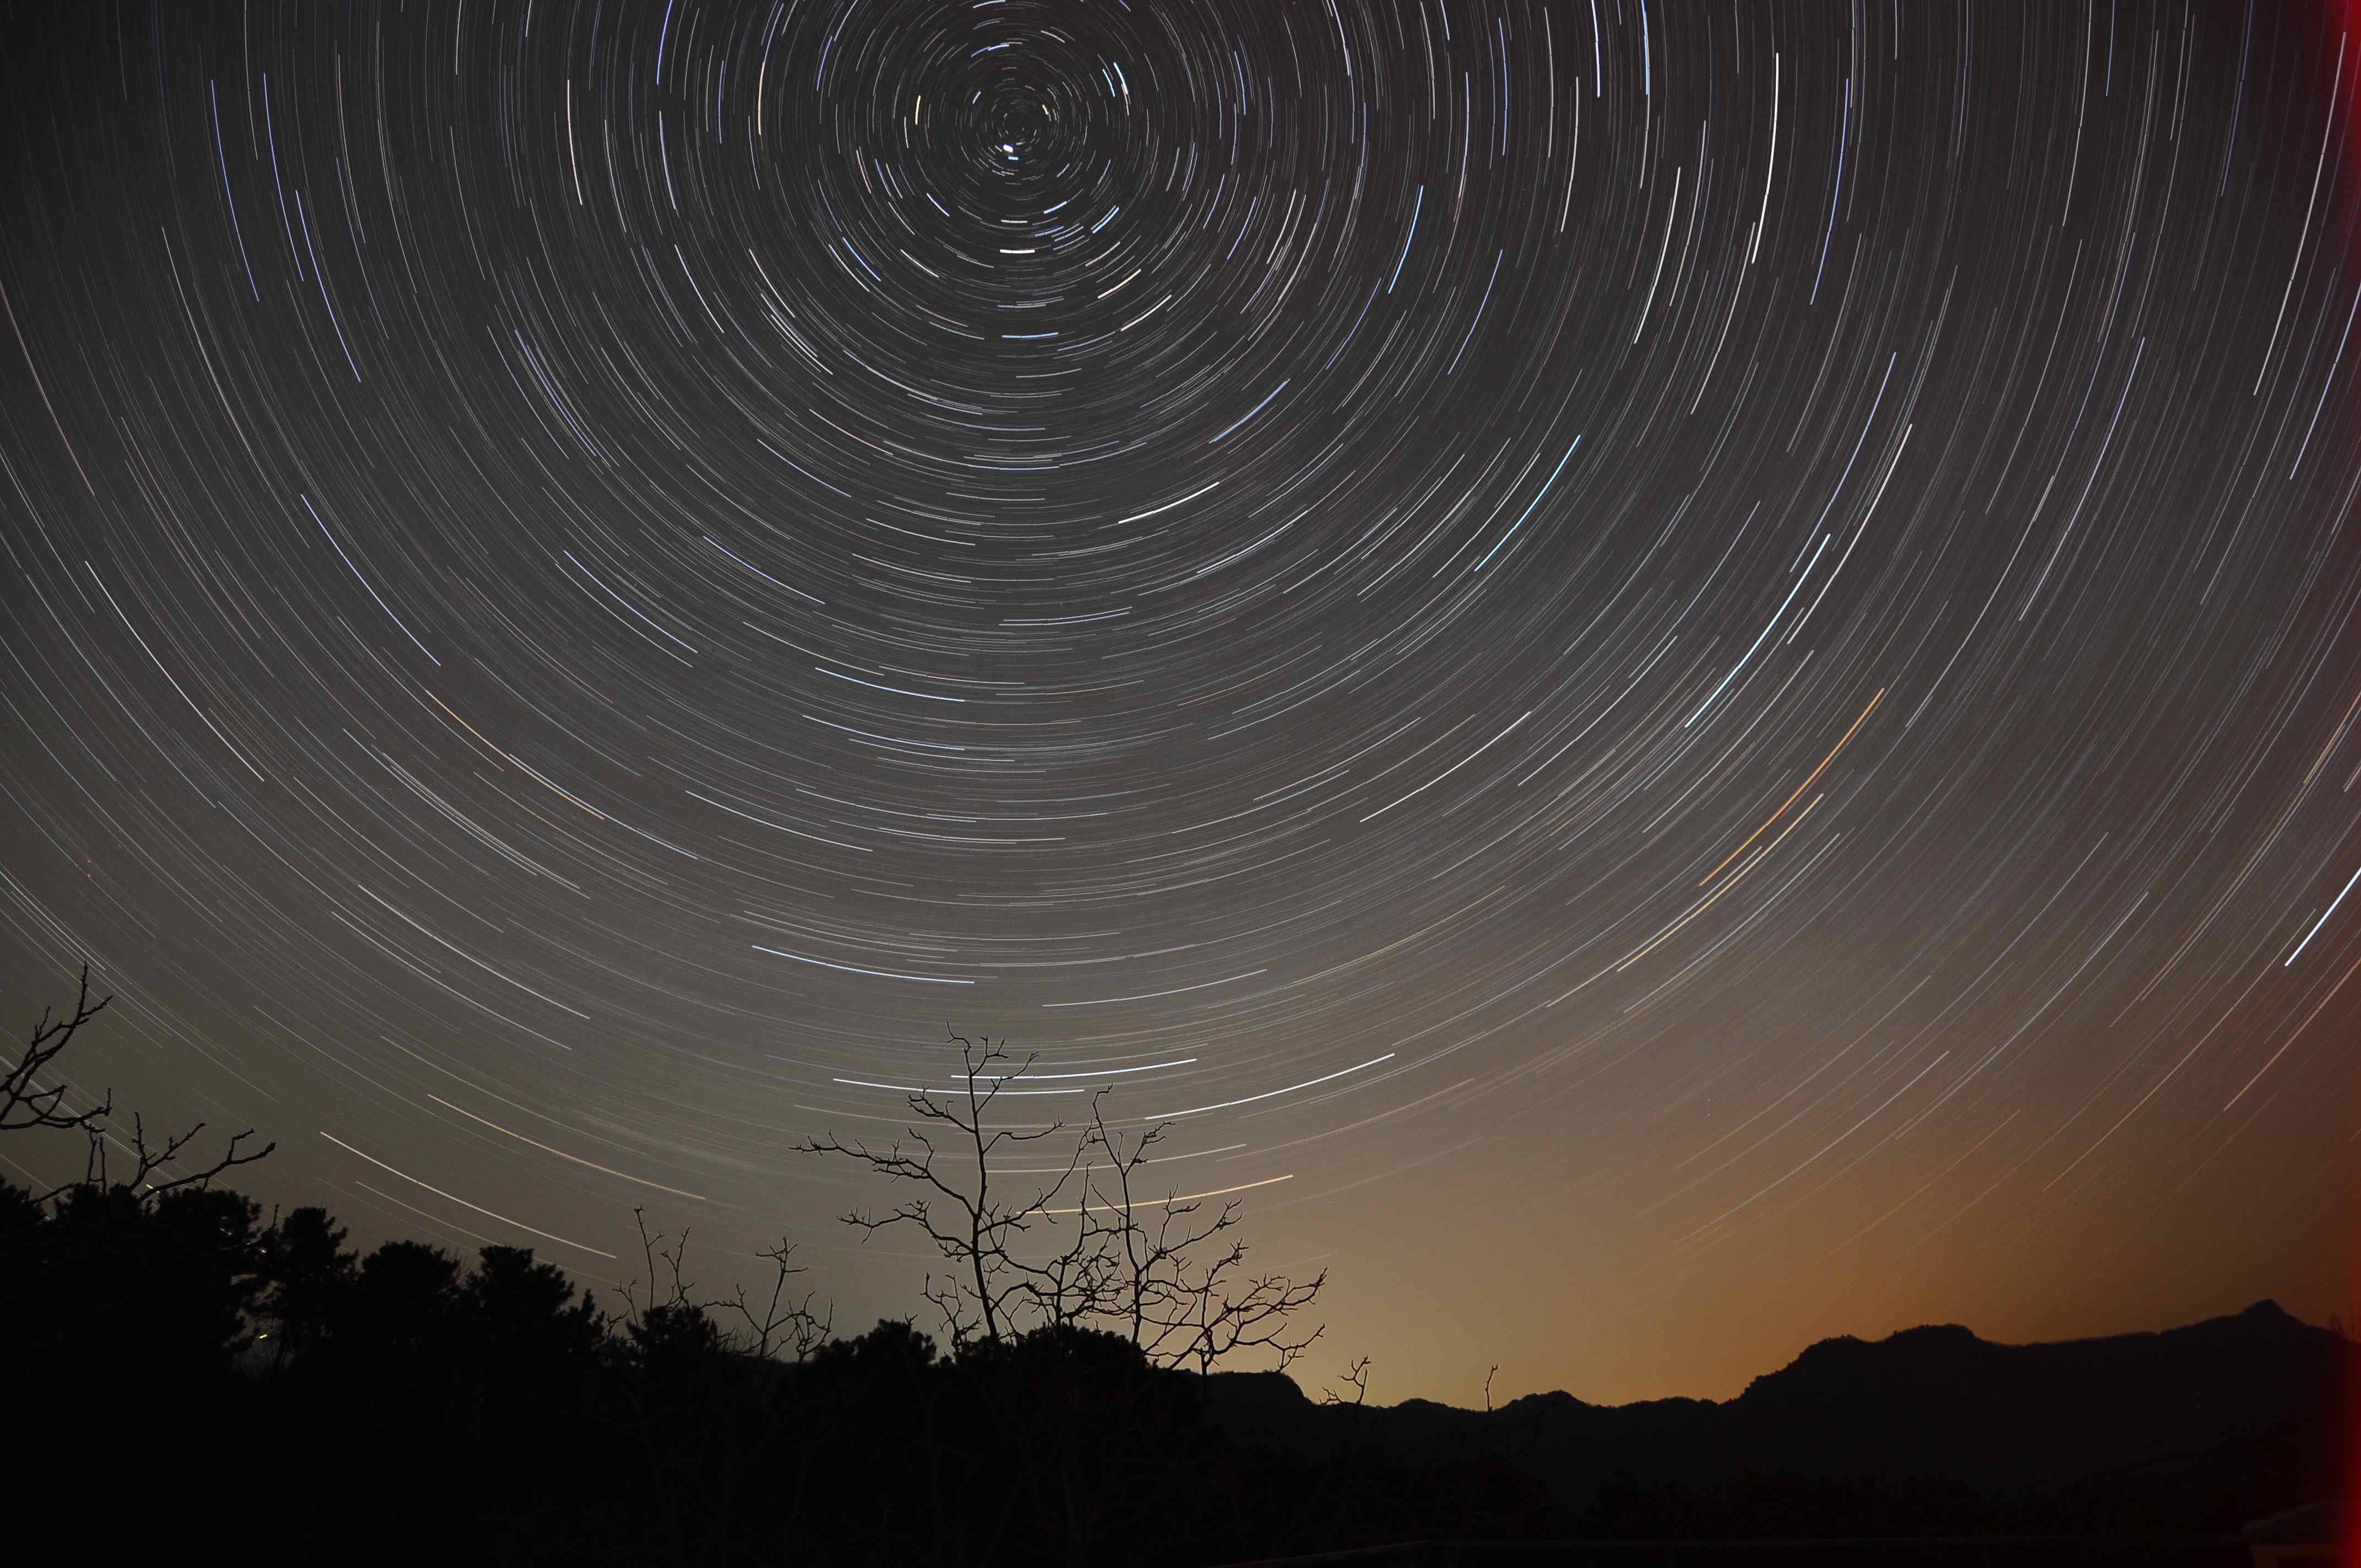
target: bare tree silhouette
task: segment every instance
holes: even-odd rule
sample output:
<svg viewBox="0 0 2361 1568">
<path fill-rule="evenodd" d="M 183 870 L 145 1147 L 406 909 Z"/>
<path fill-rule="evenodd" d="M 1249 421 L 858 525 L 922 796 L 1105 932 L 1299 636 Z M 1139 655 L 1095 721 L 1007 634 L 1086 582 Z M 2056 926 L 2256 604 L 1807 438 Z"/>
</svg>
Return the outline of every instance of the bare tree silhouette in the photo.
<svg viewBox="0 0 2361 1568">
<path fill-rule="evenodd" d="M 1324 1271 L 1306 1282 L 1278 1275 L 1250 1275 L 1244 1269 L 1246 1247 L 1235 1238 L 1222 1240 L 1237 1223 L 1239 1206 L 1235 1199 L 1202 1221 L 1202 1200 L 1182 1200 L 1170 1189 L 1161 1200 L 1143 1200 L 1137 1179 L 1170 1124 L 1153 1125 L 1128 1140 L 1105 1122 L 1104 1090 L 1093 1099 L 1093 1122 L 1082 1146 L 1104 1154 L 1104 1164 L 1085 1166 L 1084 1231 L 1096 1230 L 1094 1252 L 1109 1260 L 1098 1314 L 1115 1318 L 1154 1362 L 1210 1371 L 1213 1364 L 1239 1350 L 1270 1349 L 1284 1371 L 1322 1335 L 1323 1327 L 1302 1328 L 1293 1320 L 1313 1304 L 1325 1281 Z M 1089 1204 L 1103 1173 L 1110 1192 L 1093 1212 Z M 1146 1205 L 1161 1211 L 1152 1230 L 1141 1214 Z"/>
<path fill-rule="evenodd" d="M 922 1089 L 907 1096 L 911 1113 L 920 1123 L 948 1129 L 960 1152 L 946 1158 L 924 1125 L 905 1128 L 904 1135 L 881 1150 L 860 1139 L 849 1144 L 830 1134 L 796 1146 L 799 1152 L 851 1158 L 881 1175 L 924 1190 L 882 1214 L 856 1211 L 843 1218 L 868 1236 L 896 1225 L 917 1227 L 931 1241 L 953 1272 L 941 1283 L 930 1273 L 923 1290 L 942 1319 L 954 1352 L 979 1339 L 994 1345 L 1005 1342 L 1012 1299 L 1037 1299 L 1052 1284 L 1053 1270 L 1018 1265 L 1013 1245 L 1046 1215 L 1082 1164 L 1081 1146 L 1056 1181 L 1014 1204 L 994 1193 L 992 1156 L 1004 1146 L 1031 1144 L 1063 1131 L 1062 1123 L 1029 1130 L 987 1129 L 986 1113 L 1006 1083 L 1031 1068 L 1032 1056 L 1008 1072 L 994 1073 L 993 1068 L 1014 1060 L 1002 1046 L 953 1034 L 963 1069 L 961 1086 L 941 1097 Z M 1051 1289 L 1053 1299 L 1062 1299 L 1065 1290 Z"/>
<path fill-rule="evenodd" d="M 1371 1356 L 1364 1355 L 1351 1362 L 1345 1377 L 1345 1383 L 1354 1390 L 1353 1398 L 1347 1400 L 1336 1390 L 1332 1388 L 1323 1394 L 1323 1403 L 1361 1405 L 1365 1402 L 1372 1361 Z"/>
<path fill-rule="evenodd" d="M 234 1135 L 223 1156 L 208 1167 L 187 1168 L 165 1180 L 155 1179 L 179 1159 L 207 1124 L 202 1122 L 152 1147 L 146 1139 L 143 1120 L 135 1113 L 127 1146 L 112 1132 L 108 1120 L 114 1110 L 111 1090 L 80 1111 L 71 1108 L 71 1083 L 54 1074 L 51 1067 L 81 1029 L 107 1006 L 112 995 L 91 1000 L 89 967 L 85 963 L 81 971 L 73 1013 L 60 1018 L 45 1008 L 16 1063 L 0 1073 L 0 1133 L 40 1129 L 82 1133 L 88 1143 L 83 1175 L 37 1196 L 36 1203 L 46 1204 L 75 1188 L 120 1188 L 151 1199 L 184 1188 L 205 1188 L 227 1170 L 260 1160 L 275 1150 L 275 1142 L 244 1154 L 239 1146 L 254 1135 L 251 1128 Z M 111 1179 L 109 1144 L 124 1147 L 135 1161 L 132 1174 L 118 1182 Z"/>
<path fill-rule="evenodd" d="M 833 1307 L 821 1313 L 812 1310 L 816 1292 L 807 1292 L 799 1298 L 788 1298 L 785 1293 L 790 1279 L 807 1271 L 802 1266 L 790 1264 L 794 1247 L 784 1239 L 757 1255 L 774 1265 L 768 1296 L 763 1299 L 759 1312 L 741 1282 L 730 1299 L 715 1304 L 738 1315 L 746 1326 L 741 1347 L 761 1357 L 782 1355 L 799 1365 L 829 1339 L 833 1329 Z"/>
<path fill-rule="evenodd" d="M 0 1077 L 0 1132 L 44 1128 L 58 1130 L 85 1130 L 101 1124 L 112 1109 L 111 1095 L 104 1096 L 89 1109 L 74 1113 L 64 1106 L 70 1085 L 60 1080 L 42 1086 L 51 1062 L 71 1044 L 75 1034 L 106 1006 L 111 997 L 90 1001 L 88 965 L 82 966 L 76 1004 L 71 1015 L 53 1020 L 51 1009 L 45 1008 L 18 1062 Z"/>
<path fill-rule="evenodd" d="M 947 1091 L 914 1091 L 907 1102 L 915 1124 L 884 1147 L 829 1135 L 797 1145 L 798 1151 L 851 1159 L 882 1176 L 922 1190 L 884 1212 L 856 1212 L 844 1218 L 868 1235 L 899 1224 L 923 1231 L 950 1268 L 926 1282 L 926 1297 L 941 1316 L 953 1353 L 977 1343 L 995 1344 L 1037 1328 L 1108 1328 L 1130 1341 L 1155 1365 L 1206 1370 L 1237 1352 L 1268 1350 L 1285 1369 L 1323 1333 L 1299 1321 L 1325 1284 L 1324 1272 L 1307 1280 L 1247 1271 L 1235 1200 L 1213 1211 L 1170 1190 L 1153 1197 L 1145 1173 L 1169 1124 L 1127 1133 L 1108 1120 L 1104 1088 L 1093 1096 L 1088 1125 L 993 1126 L 988 1115 L 999 1094 L 1030 1070 L 1036 1057 L 1016 1059 L 1002 1044 L 951 1034 L 960 1051 L 961 1080 Z M 1004 1149 L 1063 1135 L 1075 1138 L 1069 1155 L 1025 1174 L 1049 1179 L 1010 1191 L 994 1162 Z"/>
<path fill-rule="evenodd" d="M 631 1280 L 620 1288 L 626 1308 L 620 1321 L 627 1341 L 643 1354 L 686 1344 L 801 1364 L 831 1337 L 833 1312 L 814 1310 L 815 1291 L 790 1297 L 786 1287 L 806 1269 L 792 1262 L 793 1245 L 785 1240 L 755 1255 L 774 1265 L 767 1296 L 751 1297 L 741 1281 L 730 1297 L 699 1300 L 683 1271 L 690 1234 L 686 1229 L 676 1237 L 649 1231 L 643 1209 L 634 1208 L 646 1272 L 645 1285 Z M 724 1331 L 717 1318 L 721 1313 L 734 1314 L 745 1326 L 741 1332 Z"/>
</svg>

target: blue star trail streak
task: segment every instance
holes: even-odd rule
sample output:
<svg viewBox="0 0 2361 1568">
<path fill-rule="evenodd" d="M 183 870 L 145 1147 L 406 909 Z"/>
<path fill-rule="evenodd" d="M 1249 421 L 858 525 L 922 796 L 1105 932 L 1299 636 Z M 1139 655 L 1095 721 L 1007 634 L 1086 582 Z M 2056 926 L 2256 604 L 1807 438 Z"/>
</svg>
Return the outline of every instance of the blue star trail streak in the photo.
<svg viewBox="0 0 2361 1568">
<path fill-rule="evenodd" d="M 516 1241 L 596 1281 L 629 1267 L 633 1206 L 696 1233 L 716 1281 L 784 1230 L 849 1324 L 909 1309 L 923 1260 L 834 1223 L 867 1190 L 788 1147 L 823 1130 L 890 1134 L 908 1086 L 946 1085 L 946 1025 L 1040 1053 L 1018 1120 L 1048 1122 L 1104 1085 L 1118 1118 L 1172 1117 L 1176 1190 L 1241 1194 L 1257 1263 L 1331 1269 L 1328 1344 L 1377 1356 L 1387 1398 L 1567 1386 L 1591 1398 L 1724 1392 L 1814 1336 L 1960 1318 L 2001 1339 L 2158 1324 L 2272 1296 L 2318 1313 L 2338 1294 L 2361 1032 L 2361 400 L 2348 343 L 2361 290 L 2360 38 L 2303 4 L 1559 4 L 1553 0 L 493 0 L 13 8 L 1 225 L 0 1004 L 25 1028 L 86 960 L 117 998 L 80 1070 L 152 1119 L 255 1127 L 283 1151 L 254 1174 L 266 1201 L 325 1200 L 364 1234 Z"/>
</svg>

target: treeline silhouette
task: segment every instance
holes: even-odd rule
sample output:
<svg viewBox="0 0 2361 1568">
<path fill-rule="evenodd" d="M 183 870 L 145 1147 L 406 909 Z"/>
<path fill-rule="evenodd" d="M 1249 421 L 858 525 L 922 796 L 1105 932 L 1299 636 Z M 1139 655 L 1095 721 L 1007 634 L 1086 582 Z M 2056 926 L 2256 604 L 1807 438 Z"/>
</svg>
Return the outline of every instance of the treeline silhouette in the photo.
<svg viewBox="0 0 2361 1568">
<path fill-rule="evenodd" d="M 1234 1209 L 1143 1200 L 1158 1128 L 1126 1135 L 1093 1112 L 1056 1180 L 1018 1190 L 994 1180 L 1000 1151 L 1046 1135 L 988 1126 L 992 1101 L 1029 1065 L 963 1040 L 953 1093 L 911 1096 L 914 1129 L 884 1147 L 822 1138 L 807 1149 L 860 1163 L 917 1194 L 857 1225 L 913 1227 L 934 1242 L 948 1266 L 927 1284 L 942 1341 L 905 1320 L 836 1337 L 780 1246 L 769 1292 L 700 1300 L 686 1277 L 684 1238 L 642 1234 L 645 1273 L 619 1302 L 600 1303 L 530 1249 L 489 1245 L 471 1261 L 411 1240 L 359 1255 L 324 1208 L 269 1215 L 221 1179 L 251 1159 L 241 1135 L 209 1166 L 192 1154 L 202 1126 L 153 1148 L 136 1117 L 124 1138 L 105 1098 L 77 1107 L 57 1058 L 101 1010 L 85 976 L 72 1014 L 41 1020 L 17 1065 L 0 1077 L 0 1130 L 79 1133 L 88 1144 L 85 1175 L 46 1193 L 0 1182 L 0 1341 L 11 1348 L 10 1427 L 39 1461 L 16 1506 L 118 1556 L 142 1533 L 168 1550 L 200 1541 L 267 1560 L 379 1558 L 580 1563 L 1202 1563 L 1425 1534 L 1545 1535 L 1557 1518 L 1536 1486 L 1496 1460 L 1416 1466 L 1249 1453 L 1207 1417 L 1205 1371 L 1242 1351 L 1290 1362 L 1319 1333 L 1297 1321 L 1323 1283 L 1247 1271 Z"/>
<path fill-rule="evenodd" d="M 1321 1283 L 1246 1274 L 1229 1211 L 1133 1201 L 1154 1135 L 1119 1135 L 1095 1115 L 1060 1180 L 1014 1200 L 994 1196 L 990 1100 L 1023 1066 L 965 1047 L 959 1093 L 913 1101 L 913 1116 L 954 1138 L 875 1147 L 818 1143 L 923 1194 L 862 1224 L 922 1228 L 949 1266 L 928 1288 L 940 1337 L 903 1320 L 838 1336 L 782 1245 L 766 1290 L 699 1299 L 682 1238 L 642 1234 L 644 1273 L 620 1299 L 598 1301 L 529 1249 L 488 1245 L 470 1260 L 409 1240 L 358 1254 L 322 1207 L 269 1214 L 222 1179 L 251 1158 L 238 1137 L 209 1166 L 192 1157 L 202 1127 L 152 1148 L 136 1117 L 125 1142 L 104 1099 L 76 1110 L 55 1058 L 97 1011 L 85 984 L 72 1016 L 42 1025 L 0 1087 L 0 1130 L 78 1131 L 91 1146 L 83 1177 L 45 1193 L 0 1181 L 0 1300 L 13 1540 L 82 1542 L 85 1555 L 522 1563 L 1212 1564 L 1401 1541 L 2217 1530 L 2318 1495 L 2343 1463 L 2334 1400 L 2352 1382 L 2352 1345 L 2265 1308 L 2210 1326 L 2076 1346 L 1992 1347 L 1960 1330 L 1916 1330 L 1876 1345 L 1828 1341 L 1728 1404 L 1677 1399 L 1607 1409 L 1553 1394 L 1482 1410 L 1365 1404 L 1371 1363 L 1354 1360 L 1338 1396 L 1315 1404 L 1286 1376 L 1215 1369 L 1238 1348 L 1293 1362 L 1318 1334 L 1299 1321 Z M 1018 1245 L 1062 1190 L 1056 1245 Z M 947 1160 L 963 1137 L 973 1181 Z"/>
<path fill-rule="evenodd" d="M 216 1185 L 148 1195 L 120 1184 L 72 1186 L 44 1206 L 21 1187 L 0 1187 L 0 1331 L 11 1351 L 11 1436 L 40 1454 L 42 1517 L 73 1520 L 111 1554 L 137 1527 L 170 1539 L 234 1539 L 267 1561 L 423 1554 L 509 1563 L 1202 1563 L 1426 1535 L 1548 1537 L 1564 1522 L 1539 1486 L 1496 1460 L 1391 1464 L 1359 1455 L 1290 1459 L 1241 1448 L 1207 1418 L 1201 1374 L 1154 1366 L 1134 1343 L 1104 1331 L 1053 1325 L 947 1354 L 907 1321 L 808 1346 L 799 1362 L 754 1354 L 709 1307 L 676 1302 L 611 1315 L 531 1250 L 487 1245 L 470 1265 L 419 1242 L 395 1241 L 357 1257 L 325 1211 L 304 1207 L 268 1223 L 254 1201 Z"/>
</svg>

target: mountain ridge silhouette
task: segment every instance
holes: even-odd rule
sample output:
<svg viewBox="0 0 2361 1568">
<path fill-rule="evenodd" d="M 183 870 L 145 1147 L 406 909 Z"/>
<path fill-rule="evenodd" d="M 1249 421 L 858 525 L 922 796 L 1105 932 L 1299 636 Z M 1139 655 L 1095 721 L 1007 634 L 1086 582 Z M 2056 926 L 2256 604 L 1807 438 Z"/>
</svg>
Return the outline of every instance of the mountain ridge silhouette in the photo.
<svg viewBox="0 0 2361 1568">
<path fill-rule="evenodd" d="M 1564 1390 L 1528 1395 L 1487 1412 L 1413 1399 L 1391 1406 L 1316 1404 L 1282 1374 L 1215 1374 L 1206 1388 L 1208 1414 L 1238 1442 L 1301 1455 L 1335 1457 L 1359 1449 L 1407 1463 L 1497 1458 L 1532 1476 L 1573 1511 L 1591 1508 L 1624 1483 L 1697 1499 L 1763 1482 L 1962 1489 L 2026 1528 L 2229 1530 L 2261 1514 L 2329 1495 L 2339 1484 L 2361 1351 L 2335 1332 L 2304 1323 L 2268 1299 L 2239 1312 L 2166 1330 L 2020 1344 L 1986 1341 L 1960 1324 L 1919 1325 L 1872 1341 L 1848 1335 L 1821 1340 L 1726 1401 L 1676 1398 L 1594 1406 Z"/>
</svg>

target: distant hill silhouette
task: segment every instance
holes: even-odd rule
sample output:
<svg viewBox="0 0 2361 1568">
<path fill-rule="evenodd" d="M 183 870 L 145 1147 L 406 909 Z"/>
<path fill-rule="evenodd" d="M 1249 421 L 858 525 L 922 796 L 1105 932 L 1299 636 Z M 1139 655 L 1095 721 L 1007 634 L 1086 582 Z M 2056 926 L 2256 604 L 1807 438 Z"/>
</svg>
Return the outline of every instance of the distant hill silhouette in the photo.
<svg viewBox="0 0 2361 1568">
<path fill-rule="evenodd" d="M 1280 1374 L 1215 1374 L 1207 1388 L 1208 1417 L 1237 1442 L 1310 1459 L 1360 1450 L 1404 1465 L 1498 1459 L 1532 1476 L 1589 1533 L 1645 1535 L 1816 1533 L 1813 1520 L 1832 1512 L 1850 1515 L 1847 1533 L 1937 1532 L 1947 1529 L 2148 1532 L 2234 1532 L 2246 1521 L 2339 1491 L 2357 1353 L 2342 1335 L 2301 1322 L 2267 1299 L 2240 1313 L 2163 1332 L 2026 1345 L 1994 1344 L 1957 1325 L 1916 1327 L 1872 1343 L 1848 1336 L 1821 1342 L 1726 1402 L 1682 1398 L 1598 1407 L 1563 1392 L 1529 1396 L 1486 1413 L 1413 1399 L 1390 1408 L 1314 1403 Z"/>
</svg>

